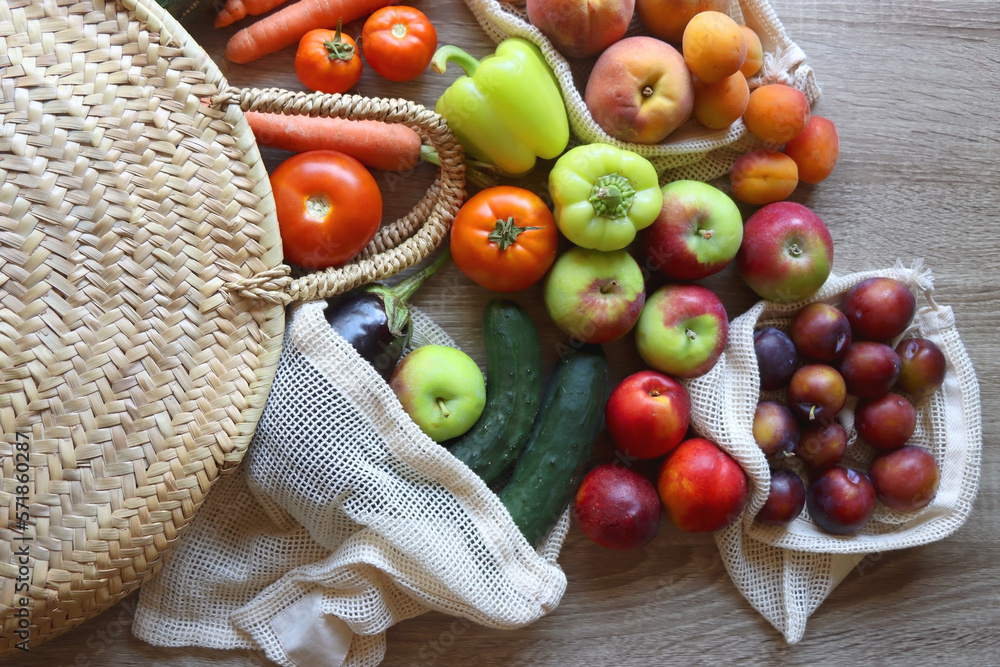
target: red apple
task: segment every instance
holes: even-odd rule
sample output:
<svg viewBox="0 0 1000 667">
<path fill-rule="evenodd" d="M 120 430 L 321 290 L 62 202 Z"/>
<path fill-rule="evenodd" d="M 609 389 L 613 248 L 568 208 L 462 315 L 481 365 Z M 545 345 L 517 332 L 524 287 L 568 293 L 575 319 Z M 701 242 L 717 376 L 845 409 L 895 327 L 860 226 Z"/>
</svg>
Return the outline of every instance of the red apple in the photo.
<svg viewBox="0 0 1000 667">
<path fill-rule="evenodd" d="M 728 335 L 728 318 L 723 304 L 715 293 L 702 286 L 690 284 L 669 284 L 658 289 L 646 302 L 636 324 L 636 345 L 642 359 L 654 369 L 681 378 L 690 378 L 704 374 L 714 366 L 724 350 Z"/>
<path fill-rule="evenodd" d="M 626 550 L 638 548 L 647 544 L 657 535 L 660 523 L 661 507 L 656 489 L 650 481 L 635 471 L 620 465 L 609 463 L 594 468 L 583 479 L 574 497 L 573 513 L 577 523 L 585 534 L 598 545 L 612 549 Z"/>
<path fill-rule="evenodd" d="M 718 272 L 731 263 L 739 249 L 743 235 L 743 221 L 741 213 L 734 201 L 722 191 L 707 183 L 690 180 L 677 180 L 662 187 L 663 202 L 660 214 L 654 222 L 641 233 L 641 243 L 650 264 L 666 276 L 679 280 L 698 280 Z"/>
<path fill-rule="evenodd" d="M 710 532 L 720 530 L 736 519 L 742 511 L 748 499 L 749 487 L 746 475 L 738 463 L 714 443 L 704 438 L 693 438 L 683 442 L 669 454 L 660 468 L 657 485 L 660 497 L 668 517 L 677 528 L 686 532 Z"/>
<path fill-rule="evenodd" d="M 627 456 L 639 459 L 650 459 L 660 457 L 675 448 L 683 439 L 688 428 L 690 413 L 690 400 L 686 389 L 674 379 L 656 371 L 648 370 L 634 373 L 620 382 L 612 392 L 606 404 L 605 411 L 607 429 L 617 448 Z"/>
<path fill-rule="evenodd" d="M 744 227 L 744 239 L 736 258 L 739 275 L 763 299 L 778 302 L 793 302 L 808 298 L 817 292 L 831 273 L 833 258 L 833 242 L 827 226 L 811 209 L 794 202 L 782 201 L 765 205 L 750 216 Z"/>
</svg>

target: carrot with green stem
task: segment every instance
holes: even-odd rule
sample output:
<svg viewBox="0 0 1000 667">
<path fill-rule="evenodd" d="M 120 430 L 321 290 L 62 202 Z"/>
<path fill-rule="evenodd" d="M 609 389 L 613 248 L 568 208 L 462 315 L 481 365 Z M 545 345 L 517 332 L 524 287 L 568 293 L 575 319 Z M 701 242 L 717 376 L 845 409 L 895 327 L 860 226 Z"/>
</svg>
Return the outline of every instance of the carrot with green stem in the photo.
<svg viewBox="0 0 1000 667">
<path fill-rule="evenodd" d="M 353 120 L 336 117 L 318 117 L 247 111 L 245 115 L 258 144 L 298 153 L 316 149 L 336 150 L 351 156 L 369 168 L 400 172 L 414 169 L 422 160 L 439 166 L 438 154 L 431 146 L 423 145 L 419 134 L 407 125 L 369 120 Z M 495 184 L 497 177 L 495 167 L 467 159 L 466 166 L 469 180 L 485 187 Z"/>
<path fill-rule="evenodd" d="M 257 16 L 266 13 L 289 1 L 287 0 L 226 0 L 217 14 L 214 23 L 214 27 L 219 28 L 225 27 L 244 18 L 248 15 Z"/>
<path fill-rule="evenodd" d="M 318 28 L 334 28 L 339 20 L 346 24 L 366 16 L 380 8 L 391 4 L 396 0 L 300 0 L 262 18 L 233 35 L 227 43 L 225 54 L 226 59 L 238 64 L 244 64 L 297 43 L 310 30 Z"/>
</svg>

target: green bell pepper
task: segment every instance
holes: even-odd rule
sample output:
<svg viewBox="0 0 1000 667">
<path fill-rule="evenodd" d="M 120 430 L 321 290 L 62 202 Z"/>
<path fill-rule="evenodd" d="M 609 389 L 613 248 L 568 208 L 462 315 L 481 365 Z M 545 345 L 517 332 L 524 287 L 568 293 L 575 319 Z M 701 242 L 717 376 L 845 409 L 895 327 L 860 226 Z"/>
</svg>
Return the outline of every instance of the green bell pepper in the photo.
<svg viewBox="0 0 1000 667">
<path fill-rule="evenodd" d="M 450 62 L 458 64 L 467 73 L 455 81 L 436 102 L 435 111 L 445 118 L 457 139 L 472 157 L 495 165 L 507 176 L 520 176 L 532 170 L 538 157 L 549 159 L 559 156 L 568 145 L 569 133 L 567 113 L 556 79 L 539 49 L 529 41 L 519 38 L 509 38 L 500 43 L 493 54 L 478 61 L 463 50 L 451 45 L 440 47 L 430 63 L 433 71 L 443 73 Z"/>
<path fill-rule="evenodd" d="M 605 144 L 591 144 L 574 147 L 557 160 L 549 175 L 549 192 L 554 202 L 554 215 L 558 228 L 573 243 L 584 248 L 611 251 L 625 248 L 633 241 L 638 231 L 652 224 L 659 215 L 662 204 L 662 195 L 655 168 L 647 159 L 633 152 Z"/>
</svg>

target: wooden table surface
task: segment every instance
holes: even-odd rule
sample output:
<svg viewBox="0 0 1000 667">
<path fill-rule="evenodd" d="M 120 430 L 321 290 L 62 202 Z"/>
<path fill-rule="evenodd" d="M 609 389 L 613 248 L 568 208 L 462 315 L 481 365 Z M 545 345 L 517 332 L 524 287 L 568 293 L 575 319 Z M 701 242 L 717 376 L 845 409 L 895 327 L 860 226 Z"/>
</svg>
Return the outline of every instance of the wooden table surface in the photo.
<svg viewBox="0 0 1000 667">
<path fill-rule="evenodd" d="M 938 302 L 950 304 L 981 384 L 984 443 L 981 483 L 972 517 L 955 535 L 931 545 L 872 556 L 852 572 L 811 618 L 802 642 L 790 646 L 739 594 L 726 574 L 711 534 L 683 534 L 665 522 L 652 545 L 630 553 L 602 550 L 573 527 L 559 558 L 569 584 L 560 606 L 548 617 L 517 631 L 489 630 L 433 612 L 391 628 L 384 665 L 591 665 L 712 664 L 741 661 L 765 664 L 1000 664 L 1000 457 L 995 449 L 1000 432 L 1000 346 L 996 323 L 1000 302 L 1000 25 L 996 0 L 771 0 L 790 37 L 803 48 L 824 92 L 814 112 L 834 120 L 841 136 L 840 162 L 830 179 L 816 186 L 800 186 L 791 198 L 812 207 L 828 224 L 835 242 L 835 273 L 847 273 L 922 258 L 935 273 Z M 51 642 L 2 661 L 12 665 L 237 665 L 270 663 L 253 652 L 154 648 L 131 636 L 130 624 L 138 597 L 135 593 L 119 605 Z M 491 296 L 448 265 L 414 299 L 481 362 L 480 310 Z M 238 86 L 280 86 L 297 90 L 292 48 L 247 67 L 222 63 L 224 44 L 232 30 L 216 31 L 205 21 L 189 28 Z M 454 43 L 480 56 L 492 49 L 487 38 L 461 0 L 417 0 L 438 27 L 440 43 Z M 454 76 L 427 73 L 411 84 L 388 84 L 368 71 L 356 91 L 363 95 L 404 97 L 431 106 Z M 380 175 L 391 216 L 408 210 L 429 181 L 429 169 L 404 180 Z M 719 293 L 733 318 L 755 301 L 730 269 L 704 282 Z M 516 295 L 541 324 L 549 361 L 560 336 L 548 322 L 537 288 Z M 628 339 L 607 346 L 616 379 L 637 368 L 637 358 Z M 283 156 L 267 151 L 264 156 L 272 166 Z M 361 31 L 358 22 L 347 27 L 352 35 Z"/>
</svg>

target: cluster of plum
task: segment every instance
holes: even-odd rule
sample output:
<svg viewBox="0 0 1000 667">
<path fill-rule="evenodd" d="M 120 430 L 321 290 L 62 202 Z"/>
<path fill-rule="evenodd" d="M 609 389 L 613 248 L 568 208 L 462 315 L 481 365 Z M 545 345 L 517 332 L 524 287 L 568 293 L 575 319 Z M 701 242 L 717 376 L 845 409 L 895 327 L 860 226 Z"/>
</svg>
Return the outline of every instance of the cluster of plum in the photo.
<svg viewBox="0 0 1000 667">
<path fill-rule="evenodd" d="M 786 390 L 786 401 L 762 400 L 757 407 L 753 423 L 753 437 L 773 466 L 794 457 L 800 460 L 808 478 L 808 484 L 789 466 L 772 469 L 770 495 L 755 521 L 771 525 L 784 525 L 797 517 L 806 505 L 813 521 L 822 529 L 833 534 L 854 534 L 874 515 L 876 499 L 895 511 L 915 511 L 928 505 L 936 493 L 940 476 L 936 460 L 926 450 L 907 443 L 915 431 L 917 419 L 913 403 L 929 396 L 942 385 L 946 370 L 945 356 L 931 340 L 905 336 L 894 348 L 889 344 L 908 330 L 915 313 L 915 298 L 905 284 L 892 278 L 878 277 L 863 280 L 845 294 L 840 307 L 818 301 L 797 311 L 787 333 L 770 326 L 756 331 L 754 340 L 762 391 Z M 855 396 L 854 433 L 875 452 L 867 471 L 850 468 L 842 463 L 851 437 L 839 418 L 850 396 Z"/>
</svg>

